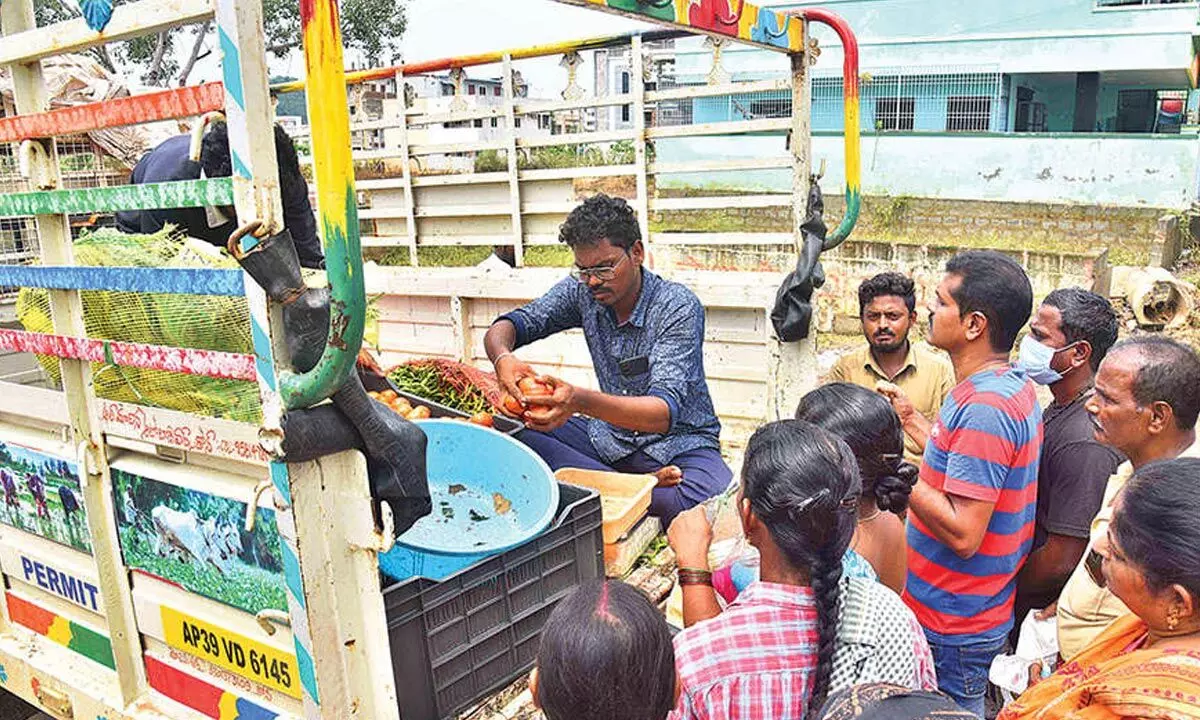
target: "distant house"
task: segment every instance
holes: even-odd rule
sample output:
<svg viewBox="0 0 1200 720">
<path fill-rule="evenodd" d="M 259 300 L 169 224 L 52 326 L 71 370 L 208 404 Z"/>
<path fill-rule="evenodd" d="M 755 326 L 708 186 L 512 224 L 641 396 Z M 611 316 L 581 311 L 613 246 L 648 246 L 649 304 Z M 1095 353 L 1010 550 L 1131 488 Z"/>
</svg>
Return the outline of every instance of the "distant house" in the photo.
<svg viewBox="0 0 1200 720">
<path fill-rule="evenodd" d="M 1194 133 L 1200 96 L 1194 88 L 1200 66 L 1194 47 L 1200 47 L 1200 2 L 1173 0 L 842 0 L 805 0 L 773 6 L 780 8 L 829 7 L 847 20 L 860 43 L 860 126 L 864 134 L 864 182 L 867 193 L 996 200 L 1049 201 L 1183 207 L 1197 199 L 1198 145 Z M 822 51 L 811 71 L 813 156 L 830 160 L 830 180 L 837 179 L 843 126 L 842 51 L 836 36 L 825 27 L 811 27 Z M 790 91 L 697 98 L 688 110 L 694 123 L 785 117 L 791 114 Z M 714 138 L 712 142 L 659 142 L 658 157 L 672 162 L 779 154 L 783 144 L 775 137 Z M 721 52 L 722 75 L 741 81 L 787 77 L 787 62 L 781 55 L 729 42 Z M 714 69 L 710 46 L 689 41 L 676 43 L 674 70 L 677 84 L 704 84 Z M 786 188 L 785 172 L 745 173 L 741 180 L 761 189 Z M 675 177 L 663 182 L 689 184 L 702 178 Z"/>
<path fill-rule="evenodd" d="M 1200 16 L 1197 2 L 1178 0 L 977 0 L 946 3 L 940 0 L 843 0 L 833 8 L 849 22 L 861 44 L 861 128 L 889 131 L 1178 133 L 1190 106 L 1195 121 L 1196 98 L 1188 105 L 1191 70 L 1197 65 L 1192 43 Z M 813 129 L 841 130 L 840 48 L 834 35 L 819 27 L 815 30 L 823 51 L 813 75 Z M 769 54 L 736 46 L 725 49 L 724 64 L 737 80 L 781 73 Z M 728 104 L 728 117 L 763 117 L 790 112 L 790 105 L 748 100 Z M 680 81 L 701 82 L 709 66 L 702 50 L 678 61 Z M 807 0 L 777 6 L 792 8 L 828 5 L 820 0 Z M 719 116 L 719 108 L 706 109 Z"/>
</svg>

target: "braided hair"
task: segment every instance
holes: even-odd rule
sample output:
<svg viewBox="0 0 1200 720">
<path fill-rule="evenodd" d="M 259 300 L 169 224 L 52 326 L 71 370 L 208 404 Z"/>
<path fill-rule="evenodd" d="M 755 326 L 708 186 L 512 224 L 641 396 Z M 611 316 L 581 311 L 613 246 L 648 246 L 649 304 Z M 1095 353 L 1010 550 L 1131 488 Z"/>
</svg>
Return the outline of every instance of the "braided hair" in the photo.
<svg viewBox="0 0 1200 720">
<path fill-rule="evenodd" d="M 844 440 L 854 452 L 862 476 L 863 494 L 872 495 L 879 509 L 901 515 L 906 511 L 910 494 L 917 480 L 918 468 L 903 460 L 904 438 L 899 419 L 884 396 L 857 385 L 839 382 L 820 387 L 806 394 L 800 401 L 795 417 L 815 424 Z"/>
<path fill-rule="evenodd" d="M 808 704 L 810 716 L 816 717 L 829 690 L 838 623 L 839 582 L 842 575 L 842 557 L 849 544 L 855 528 L 857 500 L 861 492 L 861 483 L 854 455 L 843 441 L 812 424 L 801 420 L 783 420 L 767 424 L 754 433 L 747 446 L 743 468 L 743 494 L 753 513 L 766 527 L 773 541 L 794 568 L 808 572 L 817 608 L 819 642 L 816 669 Z"/>
</svg>

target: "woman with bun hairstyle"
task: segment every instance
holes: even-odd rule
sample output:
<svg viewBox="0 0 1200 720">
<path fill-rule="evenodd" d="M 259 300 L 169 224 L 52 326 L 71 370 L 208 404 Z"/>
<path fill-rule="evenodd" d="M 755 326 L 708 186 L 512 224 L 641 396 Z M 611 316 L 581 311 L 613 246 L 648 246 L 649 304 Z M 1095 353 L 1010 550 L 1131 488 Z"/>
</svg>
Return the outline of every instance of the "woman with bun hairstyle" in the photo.
<svg viewBox="0 0 1200 720">
<path fill-rule="evenodd" d="M 904 437 L 900 421 L 886 398 L 861 386 L 838 382 L 817 388 L 801 398 L 795 418 L 809 421 L 838 436 L 850 446 L 858 463 L 863 486 L 857 511 L 857 526 L 849 550 L 868 563 L 882 583 L 899 594 L 903 591 L 907 574 L 905 526 L 903 516 L 907 509 L 909 496 L 917 478 L 918 468 L 903 460 Z M 847 559 L 847 567 L 852 567 L 856 559 Z"/>
</svg>

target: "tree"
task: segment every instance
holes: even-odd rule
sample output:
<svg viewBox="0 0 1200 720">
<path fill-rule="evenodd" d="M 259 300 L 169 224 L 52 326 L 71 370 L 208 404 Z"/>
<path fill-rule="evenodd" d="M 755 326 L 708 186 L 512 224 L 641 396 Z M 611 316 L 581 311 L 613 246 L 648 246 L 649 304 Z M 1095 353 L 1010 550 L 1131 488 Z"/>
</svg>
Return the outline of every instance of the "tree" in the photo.
<svg viewBox="0 0 1200 720">
<path fill-rule="evenodd" d="M 85 52 L 110 72 L 117 73 L 124 68 L 138 68 L 142 70 L 140 80 L 148 85 L 166 87 L 180 70 L 180 64 L 175 53 L 176 40 L 188 32 L 195 34 L 196 38 L 191 54 L 186 63 L 186 71 L 180 75 L 180 85 L 184 84 L 196 61 L 212 51 L 203 52 L 203 39 L 208 33 L 211 23 L 207 22 L 201 25 L 188 28 L 181 27 L 117 43 L 90 48 Z M 39 26 L 79 18 L 81 14 L 78 4 L 69 0 L 34 0 L 35 17 Z M 113 0 L 114 8 L 134 0 Z"/>
<path fill-rule="evenodd" d="M 185 85 L 196 63 L 213 52 L 214 25 L 211 21 L 193 26 L 176 28 L 122 42 L 90 48 L 87 53 L 113 74 L 127 68 L 131 72 L 140 71 L 141 82 L 152 86 Z M 380 65 L 397 60 L 400 39 L 407 27 L 403 0 L 341 0 L 340 10 L 343 41 L 347 49 L 361 53 L 370 65 Z M 301 45 L 300 21 L 295 0 L 263 0 L 264 30 L 268 52 L 281 59 Z M 79 8 L 74 0 L 33 0 L 38 26 L 81 17 Z M 177 43 L 185 46 L 190 38 L 191 44 L 181 62 Z M 136 0 L 113 0 L 114 7 Z"/>
<path fill-rule="evenodd" d="M 406 18 L 403 0 L 342 0 L 340 4 L 340 18 L 344 44 L 347 49 L 361 52 L 369 65 L 376 66 L 395 61 L 398 57 L 400 40 L 406 28 Z M 294 0 L 263 0 L 264 24 L 268 52 L 282 58 L 293 49 L 300 47 L 300 20 Z"/>
</svg>

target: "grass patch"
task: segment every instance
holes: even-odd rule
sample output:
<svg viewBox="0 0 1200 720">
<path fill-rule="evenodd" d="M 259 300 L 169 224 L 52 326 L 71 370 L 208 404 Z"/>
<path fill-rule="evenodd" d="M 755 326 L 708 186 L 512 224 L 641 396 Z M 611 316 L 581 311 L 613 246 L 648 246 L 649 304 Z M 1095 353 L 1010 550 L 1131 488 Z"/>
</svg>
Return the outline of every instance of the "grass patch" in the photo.
<svg viewBox="0 0 1200 720">
<path fill-rule="evenodd" d="M 791 218 L 745 217 L 731 214 L 728 210 L 712 209 L 714 210 L 674 211 L 652 213 L 648 225 L 650 232 L 660 233 L 675 232 L 702 233 L 743 232 L 791 232 Z"/>
<path fill-rule="evenodd" d="M 119 528 L 122 548 L 129 565 L 170 581 L 215 600 L 245 610 L 270 608 L 280 610 L 287 610 L 287 602 L 282 575 L 238 561 L 231 563 L 230 574 L 223 578 L 211 568 L 195 562 L 185 562 L 157 555 L 141 531 L 129 526 Z"/>
<path fill-rule="evenodd" d="M 491 248 L 487 246 L 418 246 L 418 264 L 424 267 L 469 267 L 479 264 L 491 254 Z M 574 260 L 570 249 L 562 245 L 539 245 L 524 248 L 525 267 L 570 267 Z M 365 258 L 386 266 L 410 266 L 408 247 L 393 247 L 384 249 L 371 249 L 364 251 Z"/>
</svg>

